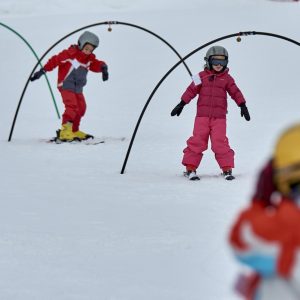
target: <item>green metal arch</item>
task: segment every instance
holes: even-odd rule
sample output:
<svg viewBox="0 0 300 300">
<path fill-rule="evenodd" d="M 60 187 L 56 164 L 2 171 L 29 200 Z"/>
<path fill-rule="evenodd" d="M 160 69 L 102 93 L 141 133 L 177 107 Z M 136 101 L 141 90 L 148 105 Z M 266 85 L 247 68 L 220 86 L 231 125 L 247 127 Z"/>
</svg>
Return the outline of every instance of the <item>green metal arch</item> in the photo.
<svg viewBox="0 0 300 300">
<path fill-rule="evenodd" d="M 40 60 L 38 56 L 32 47 L 29 43 L 22 35 L 12 28 L 5 24 L 1 22 L 0 21 L 0 25 L 17 35 L 28 47 L 31 51 L 39 63 L 42 68 L 42 66 L 40 62 Z M 47 76 L 45 76 L 46 81 L 49 88 L 50 93 L 53 100 L 53 101 L 58 118 L 60 119 L 60 115 L 59 112 L 55 99 L 52 89 L 50 85 L 50 83 Z"/>
</svg>

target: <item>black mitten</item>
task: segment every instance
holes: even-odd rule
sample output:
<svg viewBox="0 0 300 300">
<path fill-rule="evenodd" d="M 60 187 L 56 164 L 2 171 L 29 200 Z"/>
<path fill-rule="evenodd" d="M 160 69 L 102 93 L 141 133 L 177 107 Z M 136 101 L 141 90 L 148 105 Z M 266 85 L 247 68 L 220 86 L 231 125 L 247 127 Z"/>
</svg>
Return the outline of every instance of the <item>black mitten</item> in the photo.
<svg viewBox="0 0 300 300">
<path fill-rule="evenodd" d="M 107 81 L 109 77 L 108 69 L 107 65 L 103 65 L 105 66 L 102 66 L 102 79 L 103 81 Z"/>
<path fill-rule="evenodd" d="M 247 120 L 245 121 L 250 121 L 250 115 L 246 105 L 244 104 L 246 103 L 242 103 L 240 106 L 241 110 L 241 117 L 243 117 Z"/>
<path fill-rule="evenodd" d="M 185 102 L 181 100 L 181 102 L 177 105 L 176 106 L 171 112 L 171 116 L 175 116 L 175 115 L 179 116 L 181 113 L 183 109 L 186 104 Z"/>
<path fill-rule="evenodd" d="M 30 81 L 34 81 L 38 79 L 47 72 L 42 68 L 40 70 L 36 72 L 31 76 Z"/>
</svg>

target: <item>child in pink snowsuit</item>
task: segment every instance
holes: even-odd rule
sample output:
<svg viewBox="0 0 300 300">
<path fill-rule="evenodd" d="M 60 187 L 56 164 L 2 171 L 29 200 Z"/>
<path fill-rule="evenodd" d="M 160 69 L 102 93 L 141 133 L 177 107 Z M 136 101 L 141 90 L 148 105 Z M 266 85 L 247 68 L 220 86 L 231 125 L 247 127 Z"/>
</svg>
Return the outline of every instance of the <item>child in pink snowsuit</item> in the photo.
<svg viewBox="0 0 300 300">
<path fill-rule="evenodd" d="M 228 60 L 228 53 L 226 49 L 220 46 L 213 46 L 208 50 L 205 58 L 206 62 L 205 69 L 201 72 L 193 77 L 193 81 L 188 87 L 181 97 L 181 102 L 171 111 L 171 116 L 179 116 L 184 106 L 190 102 L 198 94 L 197 113 L 195 120 L 193 134 L 187 141 L 187 147 L 183 150 L 184 154 L 182 163 L 186 168 L 185 175 L 192 180 L 200 180 L 199 176 L 196 174 L 196 170 L 199 166 L 204 152 L 208 147 L 208 140 L 211 139 L 211 147 L 218 163 L 223 172 L 225 179 L 230 180 L 234 179 L 232 172 L 232 168 L 234 168 L 234 151 L 230 148 L 226 132 L 227 92 L 241 109 L 241 115 L 249 122 L 250 116 L 246 106 L 246 102 L 243 95 L 235 83 L 234 79 L 229 74 L 229 69 L 227 68 Z"/>
</svg>

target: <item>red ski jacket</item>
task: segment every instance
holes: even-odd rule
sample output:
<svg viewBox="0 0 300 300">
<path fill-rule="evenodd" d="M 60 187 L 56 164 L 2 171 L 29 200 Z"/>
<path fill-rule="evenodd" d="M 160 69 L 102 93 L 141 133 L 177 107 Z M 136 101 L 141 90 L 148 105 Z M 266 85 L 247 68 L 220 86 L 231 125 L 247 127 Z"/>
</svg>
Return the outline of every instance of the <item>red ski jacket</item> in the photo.
<svg viewBox="0 0 300 300">
<path fill-rule="evenodd" d="M 58 88 L 72 91 L 76 93 L 82 93 L 83 87 L 85 86 L 87 79 L 86 79 L 88 71 L 90 70 L 94 72 L 102 72 L 102 67 L 107 64 L 103 61 L 98 60 L 94 54 L 86 55 L 79 49 L 77 45 L 71 45 L 68 49 L 64 50 L 58 54 L 51 57 L 45 65 L 44 68 L 45 72 L 51 71 L 58 66 Z"/>
<path fill-rule="evenodd" d="M 181 98 L 185 103 L 189 103 L 198 93 L 197 112 L 197 116 L 203 117 L 226 118 L 227 110 L 227 91 L 232 99 L 239 105 L 246 102 L 243 95 L 240 90 L 235 83 L 234 79 L 229 75 L 229 69 L 227 69 L 221 73 L 216 73 L 213 71 L 206 69 L 193 77 L 193 81 L 188 87 L 184 93 Z"/>
<path fill-rule="evenodd" d="M 295 267 L 299 273 L 300 225 L 300 210 L 296 203 L 292 199 L 282 198 L 282 200 L 274 209 L 267 208 L 260 202 L 252 202 L 249 207 L 241 212 L 234 224 L 231 230 L 229 238 L 231 245 L 238 256 L 249 255 L 268 257 L 274 257 L 276 260 L 276 270 L 282 277 L 291 277 Z M 255 269 L 258 264 L 251 266 Z M 254 259 L 247 264 L 254 263 Z"/>
</svg>

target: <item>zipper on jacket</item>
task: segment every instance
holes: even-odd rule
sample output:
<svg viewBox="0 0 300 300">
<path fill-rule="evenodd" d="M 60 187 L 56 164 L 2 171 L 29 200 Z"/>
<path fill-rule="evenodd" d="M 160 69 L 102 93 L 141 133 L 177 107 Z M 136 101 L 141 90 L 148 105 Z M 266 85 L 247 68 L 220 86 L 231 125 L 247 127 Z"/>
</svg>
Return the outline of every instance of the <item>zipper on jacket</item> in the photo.
<svg viewBox="0 0 300 300">
<path fill-rule="evenodd" d="M 213 93 L 215 85 L 216 75 L 216 74 L 211 75 L 213 76 L 213 80 L 211 81 L 213 81 L 212 86 L 210 98 L 211 98 L 210 114 L 209 115 L 210 119 L 212 117 L 213 105 Z"/>
</svg>

